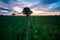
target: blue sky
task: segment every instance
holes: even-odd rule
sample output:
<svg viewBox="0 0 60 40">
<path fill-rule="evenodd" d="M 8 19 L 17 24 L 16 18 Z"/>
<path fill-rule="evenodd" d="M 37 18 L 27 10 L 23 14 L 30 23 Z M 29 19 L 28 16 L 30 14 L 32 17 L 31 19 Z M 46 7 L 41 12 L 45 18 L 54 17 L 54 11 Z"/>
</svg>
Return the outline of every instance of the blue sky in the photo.
<svg viewBox="0 0 60 40">
<path fill-rule="evenodd" d="M 0 10 L 5 10 L 9 12 L 16 11 L 14 10 L 14 6 L 16 9 L 16 7 L 20 8 L 29 7 L 32 9 L 34 9 L 40 11 L 42 10 L 43 11 L 56 12 L 58 11 L 59 13 L 60 9 L 60 0 L 0 0 Z M 11 11 L 9 11 L 9 10 L 10 10 Z M 17 11 L 18 13 L 18 10 Z"/>
</svg>

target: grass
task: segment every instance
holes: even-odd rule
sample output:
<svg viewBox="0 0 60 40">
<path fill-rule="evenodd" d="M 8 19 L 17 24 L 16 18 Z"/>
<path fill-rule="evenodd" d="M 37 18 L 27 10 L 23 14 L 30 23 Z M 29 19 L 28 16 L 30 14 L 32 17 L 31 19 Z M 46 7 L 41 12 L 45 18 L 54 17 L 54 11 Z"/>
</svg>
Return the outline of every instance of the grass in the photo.
<svg viewBox="0 0 60 40">
<path fill-rule="evenodd" d="M 32 40 L 60 40 L 60 16 L 31 16 L 32 23 L 31 23 L 33 28 L 32 31 Z M 28 21 L 26 17 L 22 16 L 0 16 L 0 40 L 28 40 L 29 36 L 28 34 L 27 36 L 28 23 Z"/>
</svg>

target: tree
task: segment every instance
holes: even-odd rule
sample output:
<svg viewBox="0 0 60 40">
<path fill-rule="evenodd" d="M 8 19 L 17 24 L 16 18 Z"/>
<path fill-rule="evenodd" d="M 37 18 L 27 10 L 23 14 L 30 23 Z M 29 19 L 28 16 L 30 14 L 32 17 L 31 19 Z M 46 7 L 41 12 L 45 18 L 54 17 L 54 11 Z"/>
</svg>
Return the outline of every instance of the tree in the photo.
<svg viewBox="0 0 60 40">
<path fill-rule="evenodd" d="M 10 14 L 13 16 L 15 16 L 15 13 Z"/>
<path fill-rule="evenodd" d="M 31 8 L 25 7 L 22 12 L 23 13 L 28 17 L 29 17 L 32 12 L 30 9 Z"/>
<path fill-rule="evenodd" d="M 0 15 L 1 16 L 3 16 L 3 14 Z"/>
<path fill-rule="evenodd" d="M 31 35 L 33 35 L 32 31 L 33 29 L 31 17 L 29 17 L 32 12 L 30 9 L 31 8 L 25 7 L 22 12 L 24 14 L 27 16 L 27 23 L 28 21 L 27 26 L 28 26 L 27 33 L 28 31 L 26 39 L 29 40 L 33 40 L 33 36 Z"/>
</svg>

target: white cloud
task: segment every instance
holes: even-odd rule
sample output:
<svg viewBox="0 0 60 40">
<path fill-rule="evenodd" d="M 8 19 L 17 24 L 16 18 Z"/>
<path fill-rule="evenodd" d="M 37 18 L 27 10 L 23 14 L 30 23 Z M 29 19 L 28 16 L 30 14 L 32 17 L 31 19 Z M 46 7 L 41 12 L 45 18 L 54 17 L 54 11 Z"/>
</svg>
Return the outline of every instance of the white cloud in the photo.
<svg viewBox="0 0 60 40">
<path fill-rule="evenodd" d="M 17 12 L 21 12 L 22 10 L 23 9 L 17 6 L 16 6 L 12 8 L 14 9 L 12 10 L 15 10 Z"/>
<path fill-rule="evenodd" d="M 5 10 L 4 10 L 0 10 L 0 12 L 9 12 Z"/>
<path fill-rule="evenodd" d="M 60 7 L 60 1 L 56 2 L 48 5 L 50 6 L 46 9 L 53 9 L 59 7 Z"/>
</svg>

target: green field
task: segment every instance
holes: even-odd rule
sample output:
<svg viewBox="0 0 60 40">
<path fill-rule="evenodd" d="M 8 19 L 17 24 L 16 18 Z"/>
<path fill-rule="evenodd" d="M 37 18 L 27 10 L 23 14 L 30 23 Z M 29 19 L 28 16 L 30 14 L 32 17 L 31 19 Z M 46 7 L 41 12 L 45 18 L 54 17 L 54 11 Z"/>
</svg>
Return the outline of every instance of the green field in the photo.
<svg viewBox="0 0 60 40">
<path fill-rule="evenodd" d="M 32 26 L 32 36 L 31 34 L 32 40 L 60 40 L 60 16 L 31 16 L 32 23 L 30 20 L 31 24 L 30 26 Z M 28 40 L 29 38 L 28 29 L 27 31 L 28 27 L 28 18 L 23 16 L 0 16 L 0 40 Z"/>
</svg>

